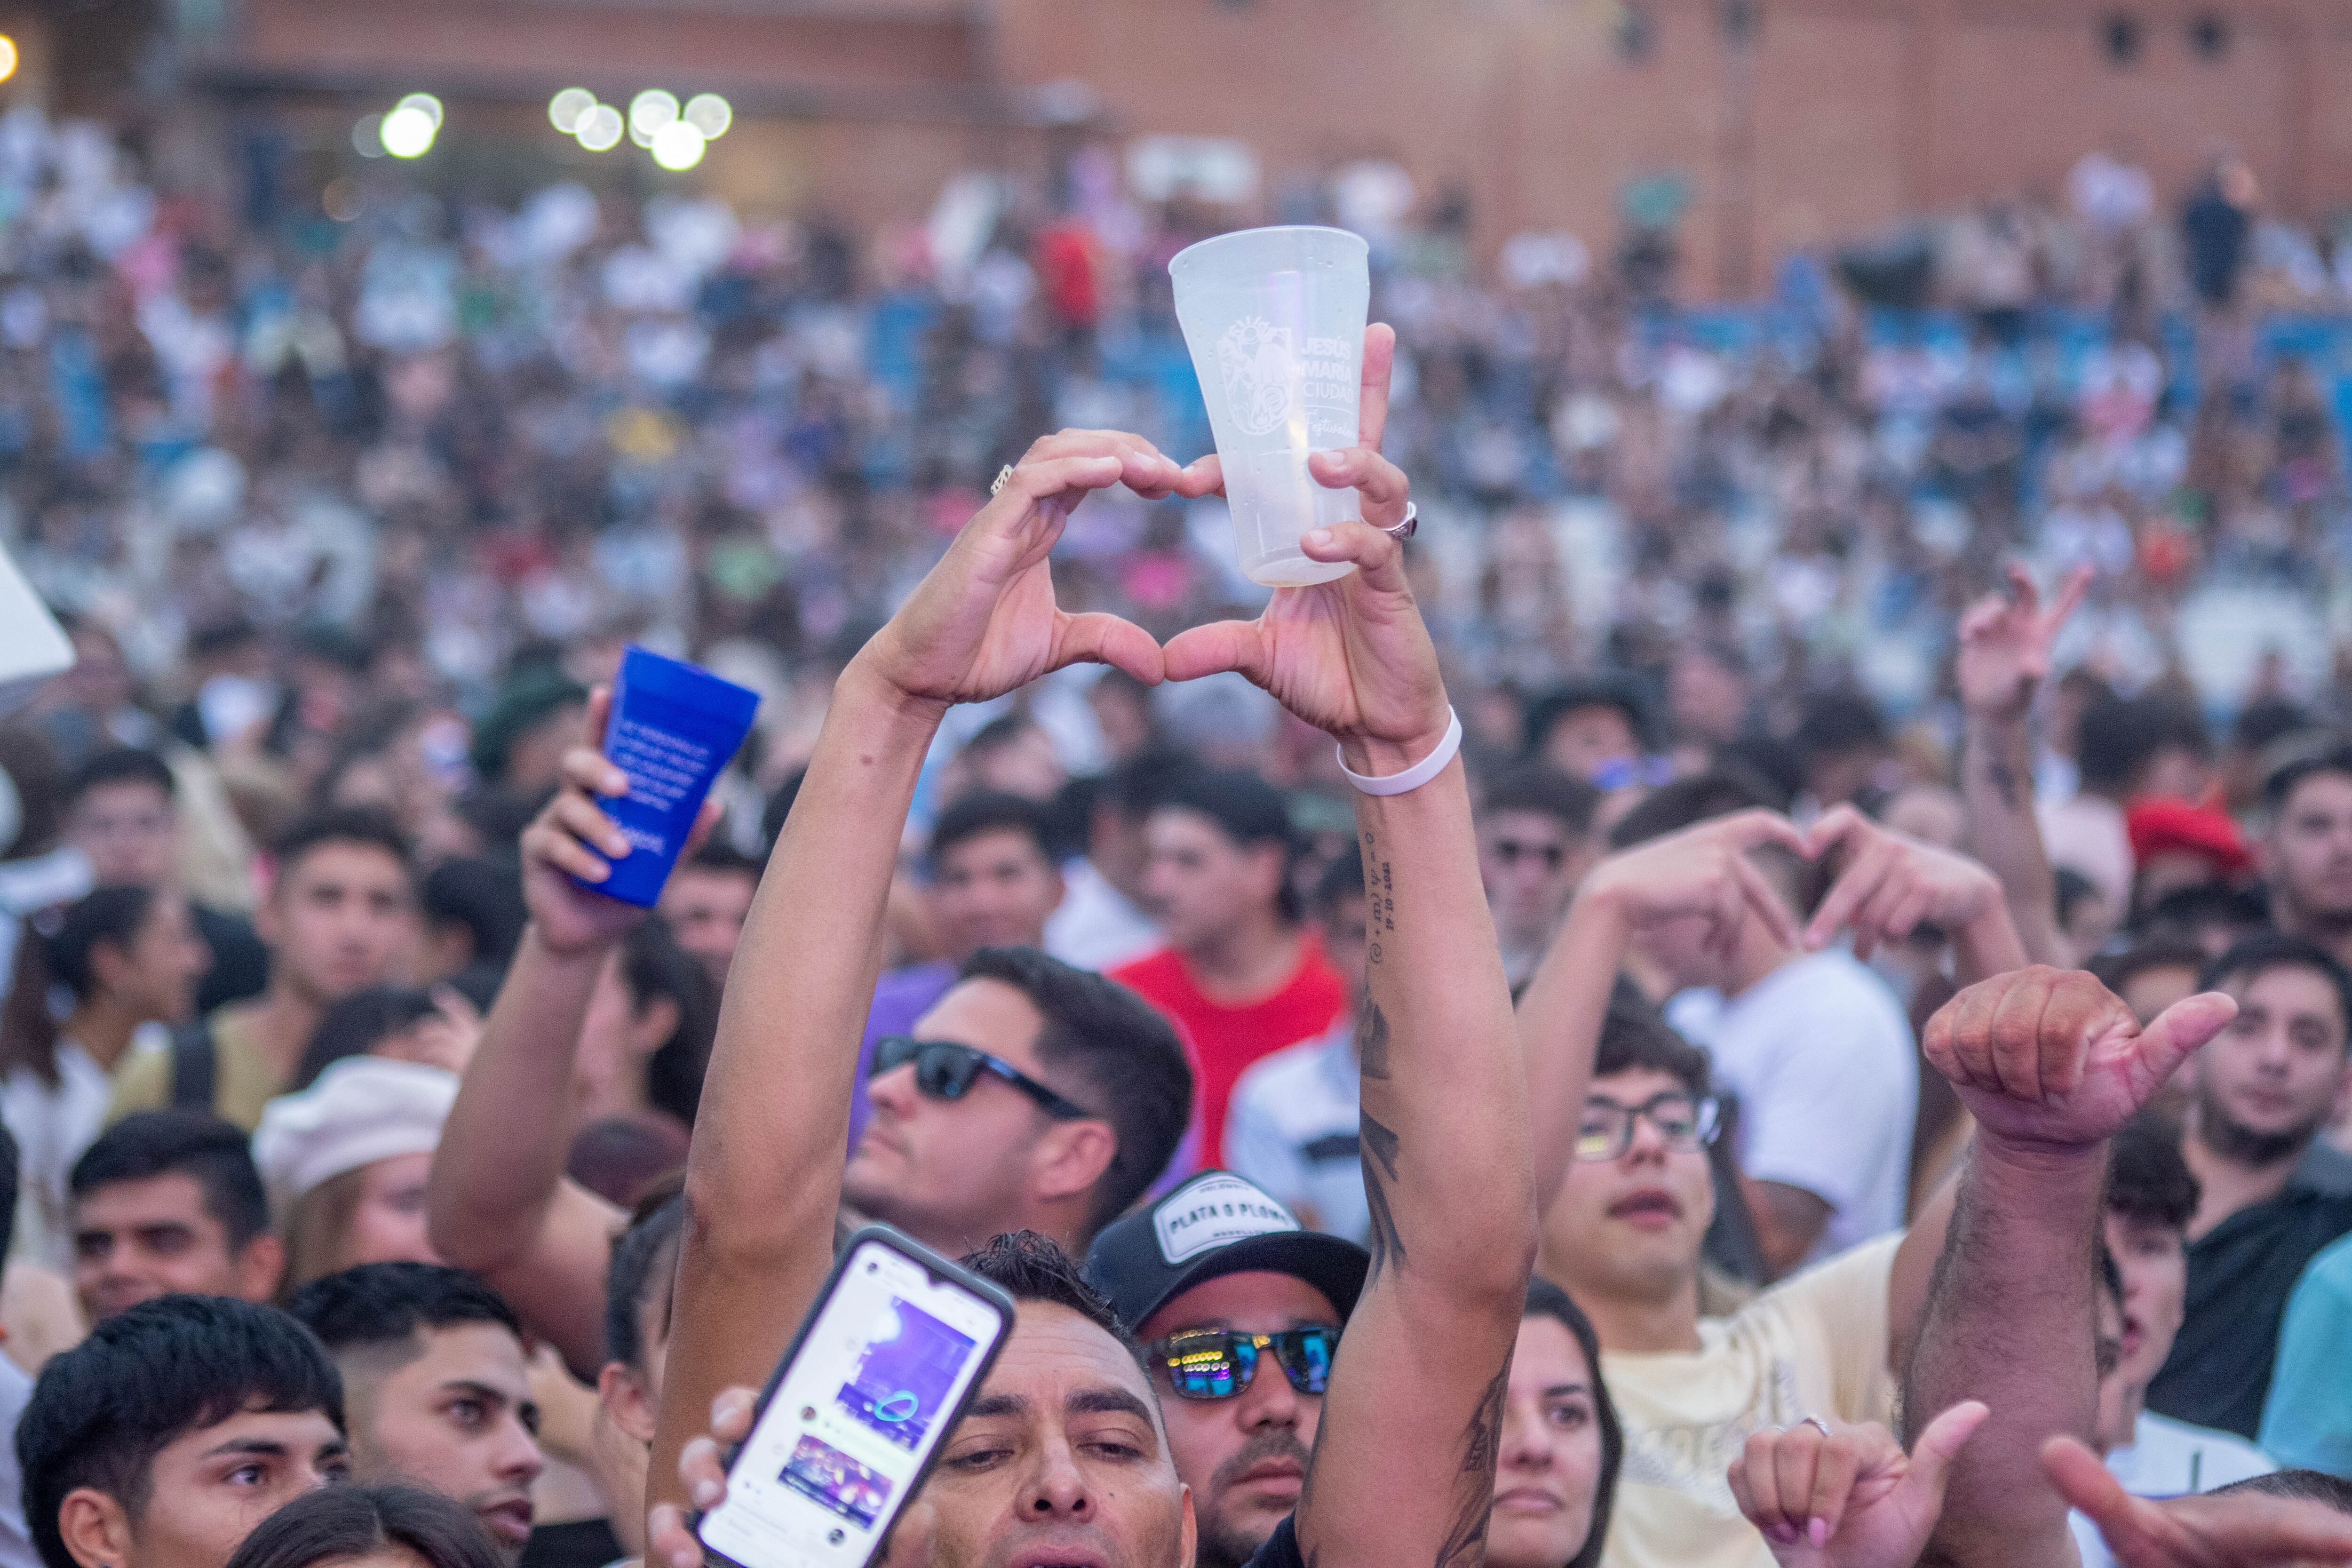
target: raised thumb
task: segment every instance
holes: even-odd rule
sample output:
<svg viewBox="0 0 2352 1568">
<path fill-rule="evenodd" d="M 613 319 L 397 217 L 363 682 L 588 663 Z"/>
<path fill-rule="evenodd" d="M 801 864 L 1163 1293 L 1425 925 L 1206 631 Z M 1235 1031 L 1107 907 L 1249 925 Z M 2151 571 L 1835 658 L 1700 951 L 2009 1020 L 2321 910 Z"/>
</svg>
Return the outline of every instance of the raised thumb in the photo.
<svg viewBox="0 0 2352 1568">
<path fill-rule="evenodd" d="M 1989 1405 L 1970 1399 L 1948 1408 L 1929 1424 L 1916 1441 L 1904 1487 L 1924 1494 L 1938 1510 L 1954 1459 L 1990 1415 Z"/>
<path fill-rule="evenodd" d="M 2188 1058 L 2224 1028 L 2237 1016 L 2237 1004 L 2221 992 L 2206 992 L 2186 998 L 2165 1010 L 2144 1029 L 2137 1047 L 2142 1067 L 2158 1086 L 2168 1079 Z"/>
</svg>

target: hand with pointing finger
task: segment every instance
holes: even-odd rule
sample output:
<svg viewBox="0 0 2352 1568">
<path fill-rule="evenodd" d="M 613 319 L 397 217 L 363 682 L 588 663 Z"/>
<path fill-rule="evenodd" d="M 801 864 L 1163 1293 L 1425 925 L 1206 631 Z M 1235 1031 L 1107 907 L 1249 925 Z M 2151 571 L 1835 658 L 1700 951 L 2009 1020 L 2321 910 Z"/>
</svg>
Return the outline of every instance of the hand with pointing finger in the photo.
<svg viewBox="0 0 2352 1568">
<path fill-rule="evenodd" d="M 1614 910 L 1629 931 L 1637 933 L 1677 919 L 1693 918 L 1707 922 L 1703 946 L 1727 958 L 1750 920 L 1782 945 L 1794 946 L 1798 934 L 1790 907 L 1750 858 L 1750 851 L 1770 844 L 1801 854 L 1805 839 L 1794 825 L 1776 813 L 1756 808 L 1709 820 L 1617 853 L 1595 866 L 1576 896 Z"/>
<path fill-rule="evenodd" d="M 2042 1449 L 2042 1467 L 2067 1502 L 2095 1522 L 2120 1568 L 2344 1568 L 2352 1563 L 2352 1518 L 2317 1502 L 2256 1494 L 2187 1496 L 2158 1500 L 2132 1497 L 2088 1448 L 2072 1437 L 2052 1438 Z"/>
<path fill-rule="evenodd" d="M 1984 1405 L 1969 1400 L 1947 1410 L 1927 1427 L 1909 1456 L 1884 1426 L 1833 1424 L 1827 1434 L 1810 1423 L 1753 1435 L 1729 1469 L 1728 1482 L 1742 1514 L 1761 1531 L 1780 1568 L 1908 1568 L 1918 1557 L 1939 1517 L 1951 1461 L 1990 1414 Z"/>
<path fill-rule="evenodd" d="M 1804 851 L 1811 858 L 1834 855 L 1838 875 L 1804 931 L 1805 946 L 1817 950 L 1826 946 L 1841 930 L 1852 929 L 1855 956 L 1866 960 L 1880 942 L 1902 942 L 1924 923 L 1953 933 L 2003 908 L 2001 888 L 1991 871 L 1967 857 L 1919 841 L 1871 820 L 1847 804 L 1826 812 L 1806 833 Z"/>
<path fill-rule="evenodd" d="M 2010 593 L 1987 596 L 1964 613 L 1959 623 L 1956 679 L 1964 710 L 1995 720 L 2021 717 L 2051 667 L 2051 650 L 2058 634 L 2081 601 L 2094 575 L 2086 565 L 2071 572 L 2046 610 L 2032 580 L 2021 566 L 2009 567 Z"/>
</svg>

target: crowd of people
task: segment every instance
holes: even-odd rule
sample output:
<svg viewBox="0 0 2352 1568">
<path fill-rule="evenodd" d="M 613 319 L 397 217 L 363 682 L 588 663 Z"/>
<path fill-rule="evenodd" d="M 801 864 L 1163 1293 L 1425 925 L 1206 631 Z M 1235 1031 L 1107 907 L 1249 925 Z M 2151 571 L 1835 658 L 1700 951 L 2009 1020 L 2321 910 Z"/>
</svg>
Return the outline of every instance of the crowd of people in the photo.
<svg viewBox="0 0 2352 1568">
<path fill-rule="evenodd" d="M 1364 516 L 1307 545 L 1349 576 L 1268 596 L 1236 572 L 1208 441 L 1160 265 L 1213 216 L 1138 206 L 1088 153 L 1052 208 L 997 184 L 870 244 L 674 196 L 636 207 L 555 185 L 510 212 L 372 186 L 330 219 L 259 184 L 237 205 L 142 184 L 138 145 L 19 111 L 0 123 L 0 489 L 9 554 L 68 628 L 78 662 L 0 727 L 0 1123 L 5 1123 L 0 1568 L 293 1568 L 375 1555 L 439 1568 L 701 1568 L 685 1513 L 724 1495 L 723 1456 L 856 1222 L 880 1220 L 981 1271 L 1020 1302 L 1013 1338 L 888 1550 L 890 1565 L 1495 1563 L 1504 1568 L 2352 1563 L 2352 745 L 2328 638 L 2347 502 L 2335 405 L 2272 286 L 2291 253 L 2226 161 L 2170 229 L 2112 160 L 2077 177 L 2075 229 L 1995 208 L 1950 227 L 1945 310 L 1874 310 L 1866 268 L 1790 266 L 1769 308 L 1691 312 L 1656 300 L 1651 250 L 1601 268 L 1536 236 L 1483 277 L 1450 197 L 1377 241 L 1361 447 L 1317 459 Z M 762 712 L 650 913 L 595 891 L 630 843 L 601 808 L 628 780 L 599 750 L 627 640 L 685 654 L 761 691 Z M 2232 661 L 2198 631 L 2227 598 L 2270 638 Z M 1347 189 L 1279 195 L 1310 218 Z"/>
</svg>

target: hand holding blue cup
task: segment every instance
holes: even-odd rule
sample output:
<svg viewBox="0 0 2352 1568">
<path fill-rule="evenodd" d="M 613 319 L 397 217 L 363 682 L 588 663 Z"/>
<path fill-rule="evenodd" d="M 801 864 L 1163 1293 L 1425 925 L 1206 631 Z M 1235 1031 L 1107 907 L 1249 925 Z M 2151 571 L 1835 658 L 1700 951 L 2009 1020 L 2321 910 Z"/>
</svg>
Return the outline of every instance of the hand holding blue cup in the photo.
<svg viewBox="0 0 2352 1568">
<path fill-rule="evenodd" d="M 581 882 L 582 887 L 637 907 L 652 907 L 694 828 L 704 800 L 719 773 L 740 749 L 759 707 L 759 694 L 696 667 L 630 644 L 625 651 L 613 690 L 611 716 L 603 739 L 603 754 L 628 776 L 627 795 L 598 797 L 597 805 L 629 841 L 630 851 L 612 862 L 610 877 L 599 883 Z"/>
</svg>

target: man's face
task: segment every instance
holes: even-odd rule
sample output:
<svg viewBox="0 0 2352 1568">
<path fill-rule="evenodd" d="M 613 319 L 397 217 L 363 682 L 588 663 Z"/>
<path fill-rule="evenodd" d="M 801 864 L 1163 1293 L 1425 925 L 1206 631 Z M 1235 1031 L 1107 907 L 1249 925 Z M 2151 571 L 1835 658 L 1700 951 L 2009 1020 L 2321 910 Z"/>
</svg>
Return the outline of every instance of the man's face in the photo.
<svg viewBox="0 0 2352 1568">
<path fill-rule="evenodd" d="M 951 955 L 961 957 L 987 945 L 1042 946 L 1045 923 L 1063 897 L 1062 879 L 1036 841 L 1025 833 L 1010 828 L 983 831 L 957 842 L 938 855 L 931 901 Z"/>
<path fill-rule="evenodd" d="M 908 1230 L 935 1246 L 966 1251 L 994 1235 L 1030 1223 L 1030 1165 L 1052 1121 L 1025 1094 L 991 1073 L 982 1072 L 961 1100 L 931 1099 L 917 1089 L 912 1063 L 874 1076 L 867 1085 L 873 1110 L 844 1175 L 844 1196 L 853 1207 Z M 975 979 L 959 983 L 912 1027 L 916 1038 L 954 1041 L 994 1056 L 1067 1095 L 1073 1089 L 1043 1070 L 1034 1049 L 1044 1018 L 1020 991 L 998 980 Z"/>
<path fill-rule="evenodd" d="M 151 1178 L 104 1184 L 83 1194 L 74 1205 L 75 1281 L 85 1314 L 93 1323 L 146 1300 L 174 1292 L 227 1296 L 266 1303 L 276 1288 L 275 1269 L 264 1268 L 257 1254 L 261 1238 L 233 1253 L 225 1226 L 206 1209 L 200 1183 L 187 1173 L 169 1173 Z"/>
<path fill-rule="evenodd" d="M 1143 884 L 1145 900 L 1172 945 L 1181 951 L 1198 948 L 1276 909 L 1284 866 L 1280 847 L 1270 844 L 1244 846 L 1234 841 L 1213 819 L 1192 810 L 1171 807 L 1153 812 L 1145 830 L 1148 851 Z"/>
<path fill-rule="evenodd" d="M 159 1450 L 151 1465 L 145 1497 L 138 1508 L 126 1511 L 130 1550 L 116 1563 L 102 1547 L 84 1557 L 79 1531 L 66 1533 L 87 1568 L 221 1568 L 257 1525 L 289 1500 L 345 1479 L 350 1465 L 342 1436 L 323 1412 L 277 1413 L 247 1410 L 211 1426 L 183 1434 Z M 69 1495 L 63 1513 L 71 1516 L 80 1491 Z"/>
<path fill-rule="evenodd" d="M 2282 803 L 2264 844 L 2264 871 L 2279 890 L 2289 911 L 2300 919 L 2333 924 L 2352 921 L 2352 775 L 2326 771 L 2303 778 Z"/>
<path fill-rule="evenodd" d="M 1547 939 L 1585 865 L 1584 845 L 1561 819 L 1538 811 L 1503 811 L 1482 816 L 1477 831 L 1481 879 L 1498 930 L 1506 944 L 1525 947 Z"/>
<path fill-rule="evenodd" d="M 1611 1160 L 1576 1161 L 1544 1226 L 1546 1252 L 1557 1260 L 1564 1285 L 1640 1300 L 1662 1300 L 1696 1276 L 1702 1242 L 1713 1215 L 1713 1187 L 1708 1158 L 1704 1149 L 1669 1149 L 1647 1117 L 1638 1117 L 1625 1152 Z M 1682 1080 L 1659 1070 L 1636 1067 L 1593 1079 L 1587 1106 L 1642 1107 L 1660 1094 L 1688 1092 Z"/>
<path fill-rule="evenodd" d="M 1297 1393 L 1269 1351 L 1262 1351 L 1252 1381 L 1238 1394 L 1221 1400 L 1191 1400 L 1176 1395 L 1153 1377 L 1177 1474 L 1192 1492 L 1204 1563 L 1239 1567 L 1265 1542 L 1283 1518 L 1296 1510 L 1323 1404 L 1322 1396 Z M 1339 1325 L 1339 1314 L 1322 1292 L 1290 1275 L 1245 1271 L 1204 1282 L 1169 1301 L 1140 1324 L 1138 1336 L 1150 1345 L 1177 1332 L 1205 1329 L 1270 1334 L 1304 1327 Z"/>
<path fill-rule="evenodd" d="M 2200 1137 L 2210 1145 L 2230 1153 L 2231 1139 L 2244 1143 L 2241 1156 L 2263 1164 L 2295 1152 L 2331 1117 L 2346 1085 L 2347 1026 L 2336 991 L 2325 974 L 2298 964 L 2280 964 L 2252 977 L 2231 977 L 2222 987 L 2238 1002 L 2238 1016 L 2197 1055 Z"/>
<path fill-rule="evenodd" d="M 313 847 L 281 872 L 260 912 L 260 934 L 271 948 L 272 965 L 281 967 L 299 994 L 320 1004 L 331 1003 L 365 987 L 393 981 L 411 955 L 418 932 L 412 889 L 406 868 L 386 850 L 373 845 L 329 841 Z"/>
<path fill-rule="evenodd" d="M 1544 737 L 1544 761 L 1572 777 L 1591 782 L 1604 763 L 1638 756 L 1640 742 L 1628 715 L 1613 705 L 1593 704 L 1570 710 L 1556 721 Z"/>
<path fill-rule="evenodd" d="M 2110 1208 L 2104 1216 L 2105 1246 L 2117 1265 L 2124 1283 L 2119 1369 L 2125 1384 L 2144 1389 L 2165 1363 L 2184 1317 L 2187 1267 L 2182 1228 L 2149 1216 L 2124 1214 Z"/>
<path fill-rule="evenodd" d="M 975 1404 L 943 1447 L 924 1495 L 937 1510 L 936 1568 L 1024 1568 L 1032 1564 L 1086 1563 L 1094 1568 L 1174 1568 L 1192 1562 L 1195 1532 L 1191 1492 L 1178 1478 L 1143 1372 L 1111 1335 L 1065 1307 L 1035 1301 L 1020 1303 L 1013 1328 Z"/>
<path fill-rule="evenodd" d="M 152 783 L 126 781 L 94 785 L 73 804 L 67 824 L 67 837 L 89 858 L 98 886 L 167 887 L 175 884 L 176 820 L 169 797 Z"/>
<path fill-rule="evenodd" d="M 657 910 L 669 925 L 678 946 L 702 963 L 714 978 L 723 984 L 757 885 L 754 878 L 743 870 L 682 865 L 674 870 L 660 897 Z"/>
<path fill-rule="evenodd" d="M 533 1525 L 530 1488 L 545 1465 L 536 1438 L 541 1413 L 530 1394 L 525 1356 L 514 1333 L 496 1322 L 467 1322 L 424 1331 L 404 1345 L 367 1347 L 340 1357 L 352 1410 L 352 1457 L 360 1479 L 368 1484 L 404 1479 L 452 1498 L 471 1510 L 509 1561 L 519 1557 Z"/>
</svg>

